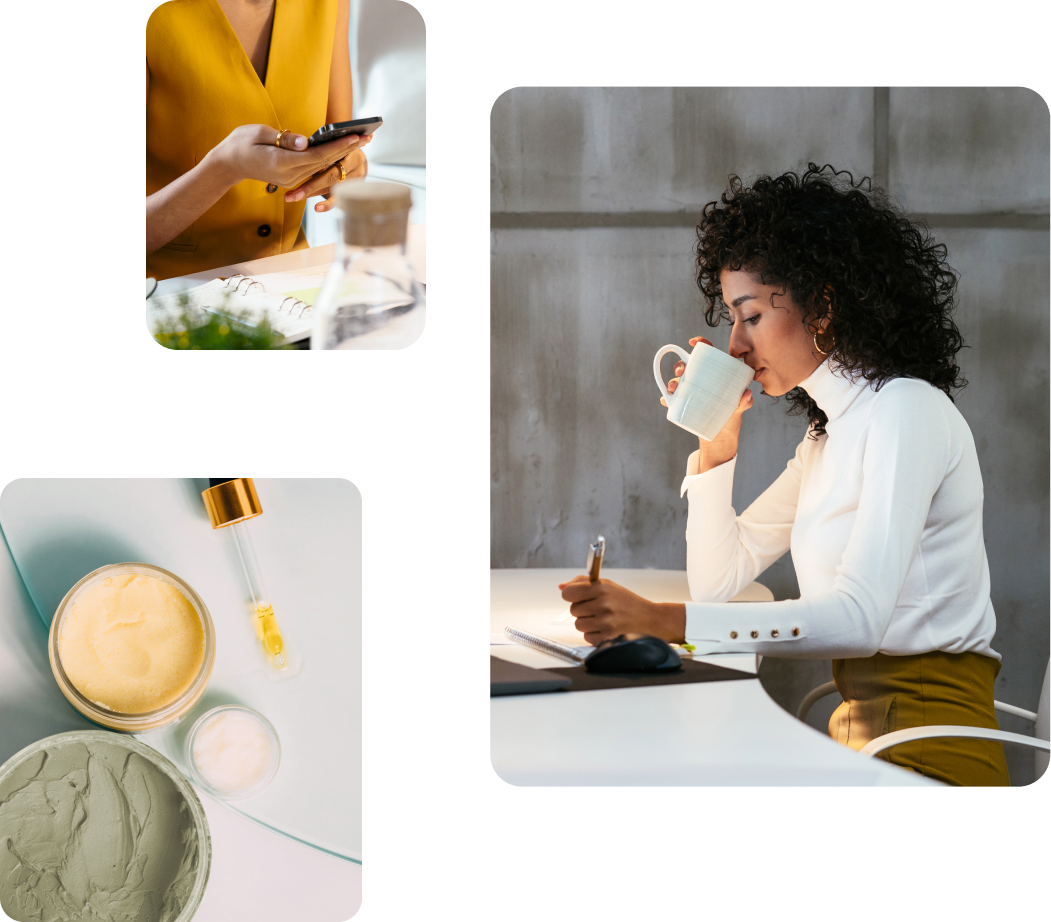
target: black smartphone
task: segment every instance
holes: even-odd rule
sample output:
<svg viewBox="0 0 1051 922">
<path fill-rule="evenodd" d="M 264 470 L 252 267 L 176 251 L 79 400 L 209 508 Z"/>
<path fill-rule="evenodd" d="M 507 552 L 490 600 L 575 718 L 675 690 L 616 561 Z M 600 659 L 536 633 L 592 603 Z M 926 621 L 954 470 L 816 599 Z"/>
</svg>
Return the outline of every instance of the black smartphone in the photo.
<svg viewBox="0 0 1051 922">
<path fill-rule="evenodd" d="M 308 146 L 313 146 L 344 137 L 350 135 L 364 135 L 371 134 L 384 123 L 381 117 L 372 117 L 330 124 L 320 127 L 314 134 L 309 137 Z"/>
</svg>

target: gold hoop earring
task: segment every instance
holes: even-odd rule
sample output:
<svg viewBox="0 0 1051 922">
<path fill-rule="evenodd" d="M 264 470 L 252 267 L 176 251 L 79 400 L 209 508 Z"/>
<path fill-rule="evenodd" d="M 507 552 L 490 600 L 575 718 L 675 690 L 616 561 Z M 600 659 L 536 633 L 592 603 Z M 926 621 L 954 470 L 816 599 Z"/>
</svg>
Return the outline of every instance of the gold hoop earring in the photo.
<svg viewBox="0 0 1051 922">
<path fill-rule="evenodd" d="M 834 351 L 836 345 L 834 335 L 833 336 L 833 340 L 830 349 L 827 351 L 821 348 L 818 343 L 818 333 L 815 333 L 813 339 L 814 346 L 818 353 L 822 355 L 827 355 Z"/>
</svg>

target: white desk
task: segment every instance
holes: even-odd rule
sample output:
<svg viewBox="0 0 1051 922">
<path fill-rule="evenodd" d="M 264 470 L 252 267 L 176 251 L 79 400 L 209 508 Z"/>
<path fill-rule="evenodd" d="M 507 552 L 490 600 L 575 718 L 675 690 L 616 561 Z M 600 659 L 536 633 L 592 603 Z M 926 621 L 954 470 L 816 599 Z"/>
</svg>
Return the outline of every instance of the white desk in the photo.
<svg viewBox="0 0 1051 922">
<path fill-rule="evenodd" d="M 209 269 L 183 276 L 159 281 L 151 294 L 158 297 L 190 289 L 218 278 L 224 278 L 238 274 L 257 277 L 272 273 L 326 267 L 335 259 L 336 245 L 334 243 Z M 410 345 L 420 337 L 426 321 L 426 304 L 401 317 L 395 318 L 379 329 L 352 340 L 353 349 L 399 349 Z M 421 284 L 426 285 L 426 227 L 422 224 L 408 226 L 407 255 Z M 310 339 L 304 338 L 294 344 L 294 348 L 307 348 Z"/>
<path fill-rule="evenodd" d="M 621 689 L 497 697 L 491 700 L 491 756 L 494 769 L 507 782 L 520 785 L 926 785 L 934 783 L 883 761 L 862 756 L 802 723 L 779 707 L 755 679 Z M 536 569 L 491 571 L 491 632 L 497 634 L 510 625 L 539 633 L 566 609 L 556 585 L 579 573 L 579 569 Z M 684 571 L 607 570 L 602 575 L 656 601 L 688 600 Z M 540 668 L 566 665 L 562 661 L 520 646 L 490 645 L 492 655 Z M 754 656 L 703 657 L 705 661 L 755 672 Z M 752 586 L 747 591 L 757 598 L 771 598 L 768 589 Z"/>
<path fill-rule="evenodd" d="M 335 243 L 262 258 L 244 261 L 234 264 L 204 270 L 184 276 L 163 280 L 158 284 L 156 293 L 160 295 L 183 290 L 211 281 L 216 278 L 240 274 L 251 276 L 330 264 L 335 257 Z M 408 258 L 420 282 L 426 284 L 426 224 L 409 225 L 406 250 Z"/>
</svg>

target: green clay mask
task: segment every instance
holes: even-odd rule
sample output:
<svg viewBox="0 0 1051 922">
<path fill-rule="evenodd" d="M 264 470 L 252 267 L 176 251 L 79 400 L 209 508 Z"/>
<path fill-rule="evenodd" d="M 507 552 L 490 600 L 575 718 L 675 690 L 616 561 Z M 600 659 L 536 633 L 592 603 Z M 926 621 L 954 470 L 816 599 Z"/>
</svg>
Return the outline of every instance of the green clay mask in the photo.
<svg viewBox="0 0 1051 922">
<path fill-rule="evenodd" d="M 189 899 L 198 872 L 199 841 L 189 804 L 170 777 L 145 757 L 119 744 L 97 740 L 60 741 L 25 758 L 0 784 L 0 906 L 15 922 L 80 922 L 174 922 Z"/>
</svg>

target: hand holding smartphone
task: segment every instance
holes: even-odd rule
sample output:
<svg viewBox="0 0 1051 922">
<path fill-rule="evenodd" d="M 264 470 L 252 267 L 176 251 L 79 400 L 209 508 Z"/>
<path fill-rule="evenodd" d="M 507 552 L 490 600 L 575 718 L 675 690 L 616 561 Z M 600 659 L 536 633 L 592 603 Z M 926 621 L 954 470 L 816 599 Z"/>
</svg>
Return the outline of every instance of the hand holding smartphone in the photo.
<svg viewBox="0 0 1051 922">
<path fill-rule="evenodd" d="M 323 125 L 308 138 L 308 146 L 315 146 L 350 135 L 366 135 L 373 134 L 383 123 L 383 119 L 379 116 Z"/>
<path fill-rule="evenodd" d="M 267 184 L 267 191 L 274 192 L 279 188 L 292 189 L 300 187 L 303 182 L 332 167 L 355 147 L 363 146 L 355 140 L 382 126 L 384 119 L 372 118 L 321 126 L 308 139 L 288 129 L 282 131 L 270 125 L 240 125 L 208 152 L 208 158 L 219 166 L 227 183 L 232 186 L 247 180 L 255 180 Z M 349 140 L 321 149 L 321 145 L 345 138 Z M 304 148 L 295 147 L 297 137 L 307 142 Z"/>
<path fill-rule="evenodd" d="M 315 211 L 322 212 L 332 207 L 331 186 L 335 183 L 354 176 L 346 171 L 342 163 L 354 150 L 354 145 L 341 145 L 338 154 L 331 154 L 335 159 L 324 168 L 315 172 L 307 181 L 285 193 L 285 201 L 289 203 L 301 201 L 315 194 L 327 196 L 328 200 L 315 205 Z M 307 147 L 319 146 L 346 137 L 371 135 L 384 121 L 379 116 L 349 121 L 334 123 L 322 126 L 307 139 Z M 360 176 L 365 172 L 361 160 L 356 158 L 351 164 L 358 163 Z M 338 176 L 331 175 L 332 168 L 338 165 L 340 171 Z M 318 155 L 312 155 L 311 159 L 315 162 Z M 323 151 L 320 156 L 324 158 L 328 156 Z M 359 143 L 357 153 L 361 154 Z"/>
</svg>

